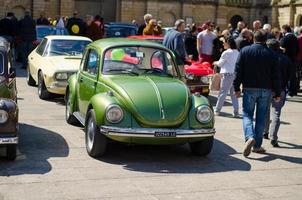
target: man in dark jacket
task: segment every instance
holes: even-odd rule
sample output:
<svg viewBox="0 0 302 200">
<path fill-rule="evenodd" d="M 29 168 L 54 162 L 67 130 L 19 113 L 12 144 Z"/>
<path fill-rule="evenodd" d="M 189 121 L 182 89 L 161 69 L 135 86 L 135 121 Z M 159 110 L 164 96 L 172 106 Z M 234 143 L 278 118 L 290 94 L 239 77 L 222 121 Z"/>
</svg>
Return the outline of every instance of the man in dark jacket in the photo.
<svg viewBox="0 0 302 200">
<path fill-rule="evenodd" d="M 253 36 L 251 31 L 247 29 L 243 29 L 238 38 L 236 38 L 235 43 L 236 41 L 237 50 L 239 51 L 244 48 L 244 47 L 249 46 L 253 44 Z"/>
<path fill-rule="evenodd" d="M 38 18 L 36 24 L 39 25 L 50 25 L 50 23 L 46 17 L 45 18 L 45 13 L 43 10 L 40 14 L 40 18 Z"/>
<path fill-rule="evenodd" d="M 19 21 L 19 35 L 21 40 L 21 44 L 22 64 L 22 68 L 25 69 L 27 68 L 28 58 L 28 56 L 30 53 L 34 48 L 33 42 L 36 40 L 36 24 L 35 22 L 30 15 L 30 11 L 25 11 L 25 15 L 24 18 Z"/>
<path fill-rule="evenodd" d="M 14 32 L 14 28 L 12 18 L 12 13 L 7 13 L 7 16 L 4 18 L 0 20 L 0 36 L 4 37 L 7 41 L 11 43 L 12 41 L 13 43 Z"/>
<path fill-rule="evenodd" d="M 291 60 L 294 63 L 291 78 L 289 82 L 289 96 L 293 96 L 297 95 L 297 87 L 298 89 L 297 82 L 297 77 L 296 77 L 298 61 L 297 63 L 297 57 L 299 50 L 299 46 L 297 37 L 293 34 L 291 29 L 290 26 L 286 25 L 283 25 L 282 28 L 284 36 L 281 40 L 280 42 L 281 46 L 285 51 L 285 53 Z"/>
<path fill-rule="evenodd" d="M 233 31 L 232 36 L 234 39 L 238 38 L 240 34 L 245 27 L 245 23 L 242 21 L 240 21 L 237 23 L 237 27 L 235 31 Z"/>
<path fill-rule="evenodd" d="M 245 146 L 243 154 L 246 158 L 250 153 L 253 146 L 253 152 L 260 153 L 265 152 L 265 148 L 261 147 L 263 139 L 263 133 L 265 126 L 265 119 L 269 108 L 270 102 L 269 104 L 273 91 L 273 97 L 276 102 L 280 102 L 280 94 L 281 90 L 280 81 L 280 75 L 278 63 L 278 59 L 275 53 L 266 46 L 267 35 L 264 30 L 260 29 L 255 31 L 254 39 L 255 43 L 253 45 L 243 48 L 240 52 L 236 65 L 235 74 L 236 72 L 236 78 L 234 81 L 234 88 L 238 99 L 241 95 L 240 85 L 243 85 L 243 121 L 245 140 Z M 255 109 L 256 111 L 256 119 L 255 127 L 253 124 Z"/>
<path fill-rule="evenodd" d="M 284 106 L 286 98 L 286 92 L 287 84 L 290 79 L 291 75 L 291 72 L 293 64 L 290 59 L 281 52 L 280 45 L 279 41 L 275 39 L 269 39 L 267 43 L 268 47 L 274 51 L 278 57 L 279 66 L 280 68 L 281 88 L 280 101 L 278 102 L 272 101 L 272 111 L 269 113 L 268 114 L 266 122 L 267 129 L 266 132 L 269 132 L 269 137 L 271 141 L 271 145 L 274 147 L 279 147 L 278 142 L 278 138 L 277 134 L 280 126 L 280 118 L 282 107 Z M 270 119 L 270 114 L 271 112 L 271 116 L 272 122 L 270 126 L 269 127 Z"/>
<path fill-rule="evenodd" d="M 185 47 L 184 38 L 183 32 L 185 31 L 185 21 L 181 19 L 180 19 L 175 22 L 175 28 L 168 31 L 164 38 L 163 43 L 163 45 L 174 52 L 176 56 L 177 63 L 178 65 L 182 76 L 184 77 L 184 64 L 187 59 L 187 55 Z"/>
<path fill-rule="evenodd" d="M 69 19 L 68 20 L 66 27 L 70 34 L 70 35 L 74 35 L 85 36 L 86 32 L 86 26 L 82 19 L 81 19 L 77 16 L 79 15 L 77 11 L 76 10 L 73 14 L 73 17 Z"/>
</svg>

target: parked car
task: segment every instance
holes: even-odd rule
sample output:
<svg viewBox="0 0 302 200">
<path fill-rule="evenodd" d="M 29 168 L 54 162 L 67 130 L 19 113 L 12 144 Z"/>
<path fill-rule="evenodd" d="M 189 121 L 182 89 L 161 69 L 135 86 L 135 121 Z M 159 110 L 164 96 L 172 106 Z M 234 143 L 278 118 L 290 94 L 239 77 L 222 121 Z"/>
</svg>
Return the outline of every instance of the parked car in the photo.
<svg viewBox="0 0 302 200">
<path fill-rule="evenodd" d="M 35 50 L 32 51 L 28 58 L 29 62 L 28 64 L 27 77 L 27 81 L 28 85 L 33 86 L 38 85 L 38 94 L 41 99 L 47 99 L 51 97 L 51 94 L 59 94 L 64 95 L 67 83 L 67 81 L 70 76 L 78 71 L 83 52 L 86 47 L 91 41 L 89 38 L 77 36 L 46 36 Z"/>
<path fill-rule="evenodd" d="M 163 37 L 161 36 L 154 36 L 150 35 L 152 36 L 148 35 L 149 36 L 145 35 L 132 35 L 134 36 L 130 36 L 127 38 L 133 39 L 137 39 L 150 41 L 155 42 L 159 44 L 162 44 L 163 42 Z"/>
<path fill-rule="evenodd" d="M 39 44 L 46 36 L 53 35 L 69 35 L 69 33 L 67 29 L 65 28 L 50 26 L 42 25 L 38 25 L 40 26 L 36 26 L 37 44 Z"/>
<path fill-rule="evenodd" d="M 132 35 L 136 35 L 138 30 L 138 28 L 136 25 L 129 23 L 122 23 L 113 22 L 109 23 L 106 23 L 104 27 L 105 29 L 105 34 L 107 38 L 124 38 Z"/>
<path fill-rule="evenodd" d="M 211 65 L 212 64 L 210 64 L 206 62 L 202 63 L 191 60 L 186 63 L 192 63 L 190 64 L 186 64 L 185 67 L 185 72 L 187 75 L 188 81 L 187 79 L 186 83 L 192 93 L 199 93 L 207 97 L 208 96 L 210 91 L 209 86 L 209 82 L 210 76 L 214 75 L 214 71 Z M 163 40 L 163 37 L 159 36 L 129 36 L 128 38 L 145 40 L 152 41 L 157 43 L 162 44 Z"/>
<path fill-rule="evenodd" d="M 16 156 L 18 140 L 18 110 L 17 99 L 16 78 L 15 69 L 12 62 L 12 55 L 10 49 L 10 45 L 4 38 L 0 37 L 0 148 L 5 147 L 6 149 L 6 158 L 9 160 L 15 160 Z"/>
<path fill-rule="evenodd" d="M 92 43 L 86 48 L 79 71 L 69 78 L 66 90 L 66 121 L 71 124 L 81 123 L 85 128 L 85 141 L 88 154 L 93 157 L 98 157 L 105 154 L 109 140 L 128 143 L 143 144 L 151 144 L 155 145 L 189 143 L 193 153 L 204 156 L 210 153 L 213 143 L 213 139 L 215 131 L 213 110 L 207 98 L 197 94 L 191 94 L 188 88 L 181 80 L 180 72 L 173 53 L 162 45 L 142 40 L 116 39 L 104 39 Z"/>
</svg>

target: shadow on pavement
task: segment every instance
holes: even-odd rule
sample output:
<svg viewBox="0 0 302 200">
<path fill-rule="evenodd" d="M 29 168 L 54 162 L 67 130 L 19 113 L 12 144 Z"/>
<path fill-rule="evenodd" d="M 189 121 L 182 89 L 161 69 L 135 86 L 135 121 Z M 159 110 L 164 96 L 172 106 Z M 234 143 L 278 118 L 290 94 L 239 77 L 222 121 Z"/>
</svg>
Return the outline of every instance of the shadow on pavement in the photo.
<svg viewBox="0 0 302 200">
<path fill-rule="evenodd" d="M 282 141 L 278 141 L 279 145 L 280 143 L 280 148 L 287 149 L 302 149 L 302 145 L 299 145 L 286 142 Z M 283 145 L 287 145 L 288 146 L 283 146 Z"/>
<path fill-rule="evenodd" d="M 125 170 L 152 173 L 209 173 L 231 171 L 237 170 L 240 171 L 249 171 L 251 168 L 250 164 L 242 160 L 231 156 L 238 153 L 233 148 L 218 140 L 215 140 L 212 153 L 206 157 L 193 156 L 189 150 L 188 145 L 168 146 L 148 146 L 132 145 L 130 146 L 113 143 L 109 148 L 108 154 L 99 160 L 111 164 L 122 165 Z"/>
<path fill-rule="evenodd" d="M 263 153 L 264 157 L 258 158 L 248 158 L 251 160 L 255 160 L 264 162 L 268 162 L 278 159 L 278 160 L 282 160 L 292 163 L 298 164 L 302 164 L 302 158 L 300 157 L 296 157 L 280 155 L 276 154 L 268 153 Z"/>
<path fill-rule="evenodd" d="M 45 129 L 30 125 L 26 124 L 20 124 L 20 142 L 18 147 L 19 149 L 18 155 L 16 161 L 11 162 L 6 160 L 2 157 L 0 157 L 0 176 L 10 176 L 26 174 L 44 174 L 50 172 L 52 168 L 48 160 L 49 158 L 58 157 L 67 157 L 69 154 L 69 148 L 64 138 L 59 134 Z"/>
</svg>

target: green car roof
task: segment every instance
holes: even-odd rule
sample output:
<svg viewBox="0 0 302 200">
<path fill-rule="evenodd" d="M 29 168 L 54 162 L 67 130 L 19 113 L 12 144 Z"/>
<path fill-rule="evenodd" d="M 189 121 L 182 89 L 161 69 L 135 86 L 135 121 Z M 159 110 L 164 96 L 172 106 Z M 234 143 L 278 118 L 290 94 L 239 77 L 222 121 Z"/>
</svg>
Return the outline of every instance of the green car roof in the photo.
<svg viewBox="0 0 302 200">
<path fill-rule="evenodd" d="M 105 50 L 103 49 L 111 48 L 117 46 L 145 46 L 157 48 L 163 48 L 169 51 L 169 50 L 162 45 L 151 41 L 141 40 L 137 39 L 121 38 L 110 38 L 108 39 L 101 39 L 94 42 L 88 45 L 88 47 L 93 47 L 95 48 Z"/>
</svg>

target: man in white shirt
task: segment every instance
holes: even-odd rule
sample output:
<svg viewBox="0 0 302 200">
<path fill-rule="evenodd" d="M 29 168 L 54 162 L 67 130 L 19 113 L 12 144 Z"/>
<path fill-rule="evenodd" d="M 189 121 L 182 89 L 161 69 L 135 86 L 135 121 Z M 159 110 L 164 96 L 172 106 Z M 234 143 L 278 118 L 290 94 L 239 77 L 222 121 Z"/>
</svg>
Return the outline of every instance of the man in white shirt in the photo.
<svg viewBox="0 0 302 200">
<path fill-rule="evenodd" d="M 199 54 L 199 58 L 200 62 L 208 62 L 212 64 L 213 60 L 212 58 L 213 52 L 213 42 L 214 40 L 217 36 L 213 32 L 215 25 L 214 27 L 214 23 L 210 22 L 207 22 L 206 25 L 207 25 L 207 29 L 199 33 L 197 37 L 197 49 Z"/>
</svg>

